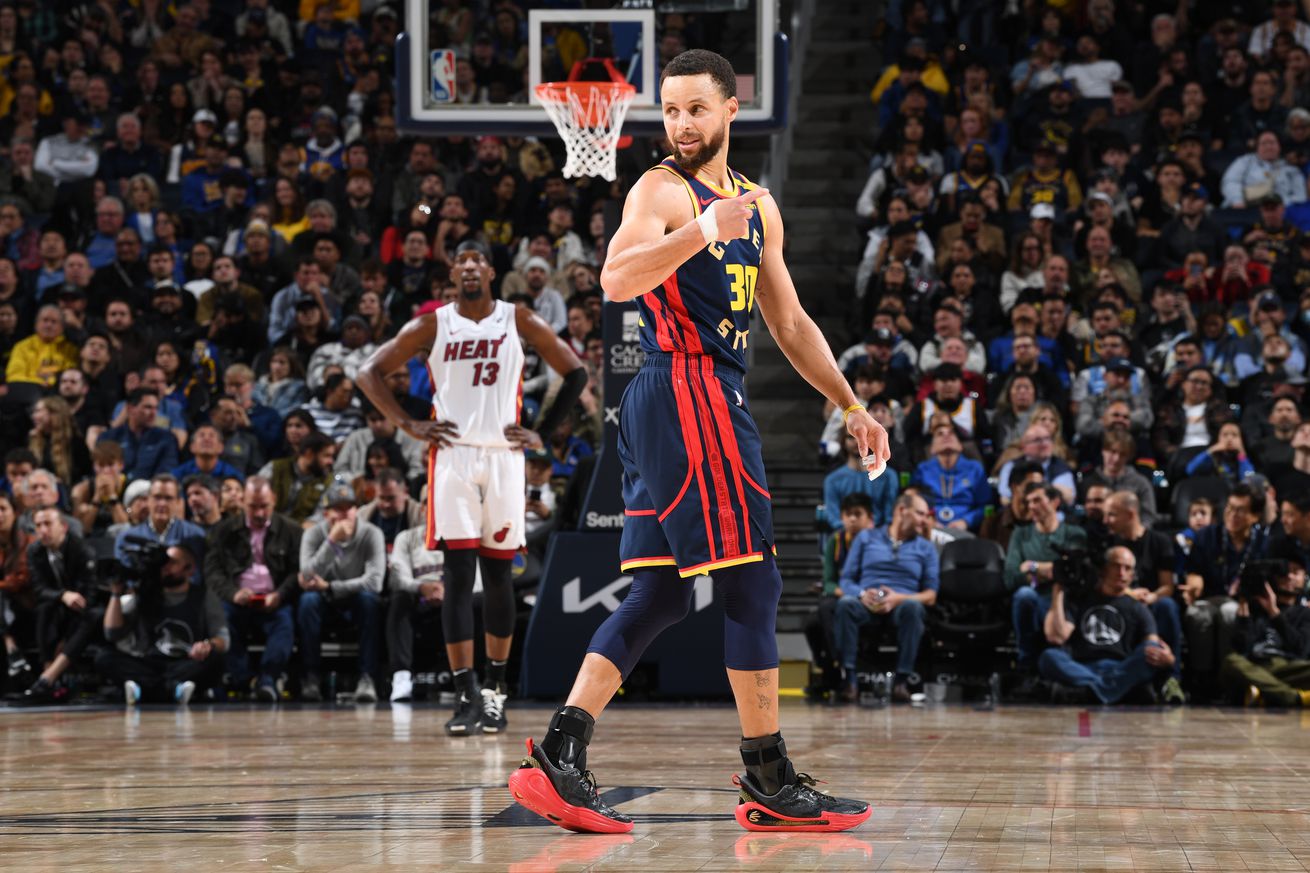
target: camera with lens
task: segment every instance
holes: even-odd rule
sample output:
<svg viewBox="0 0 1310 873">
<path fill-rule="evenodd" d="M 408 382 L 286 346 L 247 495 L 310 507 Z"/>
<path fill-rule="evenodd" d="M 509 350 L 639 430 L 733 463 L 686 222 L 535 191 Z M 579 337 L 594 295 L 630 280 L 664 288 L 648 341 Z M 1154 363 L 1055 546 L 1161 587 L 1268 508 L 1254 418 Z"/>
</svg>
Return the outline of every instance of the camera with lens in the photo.
<svg viewBox="0 0 1310 873">
<path fill-rule="evenodd" d="M 1080 599 L 1091 593 L 1099 583 L 1100 569 L 1093 556 L 1100 554 L 1085 547 L 1067 547 L 1053 546 L 1058 555 L 1053 566 L 1053 580 L 1061 585 L 1067 597 L 1074 599 Z"/>
<path fill-rule="evenodd" d="M 161 573 L 168 560 L 168 546 L 150 538 L 128 534 L 123 539 L 122 553 L 123 559 L 117 563 L 116 574 L 128 589 L 141 592 L 159 588 L 163 579 Z"/>
<path fill-rule="evenodd" d="M 1275 586 L 1276 579 L 1286 576 L 1289 571 L 1288 561 L 1280 559 L 1263 559 L 1250 562 L 1244 566 L 1239 577 L 1238 595 L 1251 602 L 1265 596 L 1265 585 Z"/>
</svg>

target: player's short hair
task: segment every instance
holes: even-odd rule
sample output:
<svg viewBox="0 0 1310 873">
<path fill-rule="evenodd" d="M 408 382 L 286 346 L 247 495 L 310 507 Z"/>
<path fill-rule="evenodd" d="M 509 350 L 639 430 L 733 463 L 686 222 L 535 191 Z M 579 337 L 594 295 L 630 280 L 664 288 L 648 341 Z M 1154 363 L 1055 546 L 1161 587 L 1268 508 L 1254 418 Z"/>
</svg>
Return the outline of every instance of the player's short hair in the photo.
<svg viewBox="0 0 1310 873">
<path fill-rule="evenodd" d="M 724 100 L 736 97 L 736 74 L 728 60 L 715 52 L 699 49 L 691 49 L 676 56 L 666 65 L 661 75 L 660 83 L 661 87 L 667 78 L 708 74 L 714 81 Z"/>
<path fill-rule="evenodd" d="M 475 240 L 466 240 L 458 245 L 455 252 L 456 261 L 461 253 L 472 251 L 476 252 L 489 264 L 491 261 L 491 257 L 486 246 Z"/>
</svg>

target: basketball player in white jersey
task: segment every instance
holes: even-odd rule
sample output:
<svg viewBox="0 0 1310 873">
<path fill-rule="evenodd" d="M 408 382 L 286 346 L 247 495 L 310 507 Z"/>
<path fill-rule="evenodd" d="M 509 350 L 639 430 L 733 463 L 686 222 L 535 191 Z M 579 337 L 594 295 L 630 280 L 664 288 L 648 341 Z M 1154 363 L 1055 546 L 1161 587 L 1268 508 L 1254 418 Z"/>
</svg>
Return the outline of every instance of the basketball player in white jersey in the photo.
<svg viewBox="0 0 1310 873">
<path fill-rule="evenodd" d="M 461 291 L 457 301 L 413 320 L 372 355 L 358 373 L 358 385 L 378 409 L 408 434 L 429 444 L 427 546 L 444 551 L 445 569 L 442 629 L 457 691 L 456 713 L 445 725 L 448 734 L 497 733 L 505 729 L 506 663 L 510 654 L 515 615 L 511 576 L 512 557 L 525 545 L 525 448 L 541 448 L 542 436 L 519 425 L 524 354 L 519 337 L 531 344 L 553 370 L 563 375 L 563 384 L 539 428 L 547 437 L 573 409 L 587 380 L 583 365 L 569 347 L 532 310 L 492 298 L 490 286 L 494 271 L 482 245 L 468 241 L 457 248 L 452 276 Z M 427 360 L 434 389 L 432 420 L 411 419 L 392 396 L 383 379 L 417 355 Z M 473 586 L 479 561 L 483 585 L 483 616 L 488 664 L 481 689 L 473 669 Z"/>
</svg>

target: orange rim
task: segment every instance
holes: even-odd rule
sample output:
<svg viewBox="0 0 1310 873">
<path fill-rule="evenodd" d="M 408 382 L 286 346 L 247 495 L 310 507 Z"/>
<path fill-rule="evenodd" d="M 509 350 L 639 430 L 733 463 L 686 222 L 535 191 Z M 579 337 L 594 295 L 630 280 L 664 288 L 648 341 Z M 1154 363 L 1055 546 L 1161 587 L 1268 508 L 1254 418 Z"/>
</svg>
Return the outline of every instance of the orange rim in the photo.
<svg viewBox="0 0 1310 873">
<path fill-rule="evenodd" d="M 594 128 L 609 122 L 610 108 L 618 101 L 630 101 L 635 98 L 636 88 L 632 84 L 621 81 L 566 81 L 540 83 L 534 90 L 540 101 L 574 107 L 574 121 L 580 126 Z M 609 99 L 597 100 L 597 94 L 603 94 Z"/>
</svg>

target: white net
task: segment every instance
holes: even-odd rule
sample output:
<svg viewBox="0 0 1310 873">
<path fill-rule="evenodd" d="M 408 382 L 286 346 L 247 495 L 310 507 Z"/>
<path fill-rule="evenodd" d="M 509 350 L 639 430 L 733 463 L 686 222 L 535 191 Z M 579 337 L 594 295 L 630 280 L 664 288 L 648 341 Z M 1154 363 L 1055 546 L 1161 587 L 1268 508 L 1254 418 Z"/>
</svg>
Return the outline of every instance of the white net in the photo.
<svg viewBox="0 0 1310 873">
<path fill-rule="evenodd" d="M 625 83 L 603 82 L 571 82 L 567 83 L 545 83 L 537 87 L 537 95 L 565 143 L 568 158 L 562 172 L 566 177 L 599 176 L 611 182 L 616 178 L 616 152 L 624 119 L 635 95 L 635 88 Z"/>
</svg>

